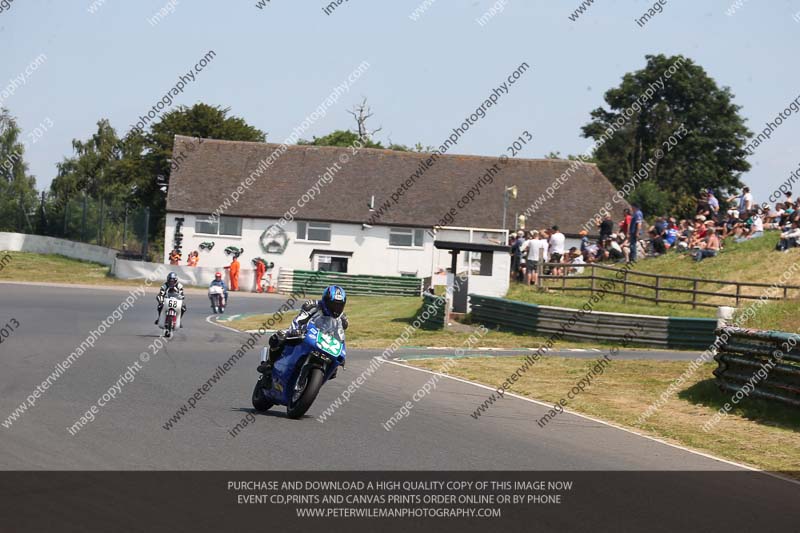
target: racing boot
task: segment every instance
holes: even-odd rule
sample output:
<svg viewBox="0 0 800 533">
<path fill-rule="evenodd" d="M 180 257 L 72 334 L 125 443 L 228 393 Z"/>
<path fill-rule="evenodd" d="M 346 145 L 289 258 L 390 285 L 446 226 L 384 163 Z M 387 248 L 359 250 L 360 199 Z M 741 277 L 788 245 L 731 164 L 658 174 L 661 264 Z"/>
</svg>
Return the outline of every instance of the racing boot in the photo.
<svg viewBox="0 0 800 533">
<path fill-rule="evenodd" d="M 266 377 L 271 376 L 272 369 L 276 360 L 280 357 L 282 351 L 282 347 L 278 347 L 270 347 L 269 351 L 269 355 L 266 361 L 262 362 L 257 368 L 258 372 L 262 373 Z"/>
</svg>

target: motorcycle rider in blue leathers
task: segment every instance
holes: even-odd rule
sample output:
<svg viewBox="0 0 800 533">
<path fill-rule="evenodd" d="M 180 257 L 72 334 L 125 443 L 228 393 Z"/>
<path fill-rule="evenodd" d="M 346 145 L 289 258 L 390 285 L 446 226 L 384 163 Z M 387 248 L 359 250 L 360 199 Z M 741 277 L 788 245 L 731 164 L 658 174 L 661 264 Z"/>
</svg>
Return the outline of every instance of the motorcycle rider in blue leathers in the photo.
<svg viewBox="0 0 800 533">
<path fill-rule="evenodd" d="M 176 291 L 182 302 L 181 317 L 185 315 L 187 308 L 185 304 L 185 297 L 183 285 L 178 280 L 176 272 L 170 272 L 167 277 L 166 282 L 162 285 L 158 294 L 156 297 L 158 304 L 158 315 L 155 324 L 158 325 L 165 298 L 168 292 Z M 183 327 L 182 320 L 180 327 Z"/>
<path fill-rule="evenodd" d="M 281 356 L 287 339 L 303 336 L 306 325 L 315 318 L 322 315 L 340 319 L 343 329 L 347 330 L 349 323 L 344 311 L 346 303 L 346 295 L 344 289 L 338 286 L 332 285 L 325 289 L 321 300 L 307 300 L 302 304 L 300 313 L 293 320 L 290 328 L 276 331 L 269 339 L 269 358 L 258 366 L 258 371 L 266 376 L 270 374 L 274 364 Z"/>
</svg>

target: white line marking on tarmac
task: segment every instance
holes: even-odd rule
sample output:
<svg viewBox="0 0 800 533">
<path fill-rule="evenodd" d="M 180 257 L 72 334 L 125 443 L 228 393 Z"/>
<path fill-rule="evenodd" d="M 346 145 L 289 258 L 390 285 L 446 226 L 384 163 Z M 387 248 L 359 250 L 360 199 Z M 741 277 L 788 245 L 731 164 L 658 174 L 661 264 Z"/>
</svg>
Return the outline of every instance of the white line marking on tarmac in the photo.
<svg viewBox="0 0 800 533">
<path fill-rule="evenodd" d="M 606 426 L 632 434 L 645 439 L 649 440 L 694 454 L 744 469 L 756 472 L 760 472 L 774 478 L 800 485 L 800 481 L 782 476 L 753 467 L 728 460 L 659 439 L 659 438 L 637 432 L 633 430 L 598 419 L 572 411 L 564 409 L 565 412 Z M 497 391 L 491 387 L 464 379 L 415 367 L 398 362 L 394 360 L 387 360 L 386 362 L 398 366 L 447 378 L 464 383 L 476 386 L 491 391 Z M 545 407 L 550 409 L 553 405 L 512 393 L 506 392 L 503 396 L 509 396 Z"/>
<path fill-rule="evenodd" d="M 221 324 L 216 321 L 212 321 L 211 319 L 217 315 L 210 315 L 206 317 L 206 321 L 209 323 L 236 333 L 239 333 L 241 334 L 246 333 L 240 330 L 229 327 Z"/>
</svg>

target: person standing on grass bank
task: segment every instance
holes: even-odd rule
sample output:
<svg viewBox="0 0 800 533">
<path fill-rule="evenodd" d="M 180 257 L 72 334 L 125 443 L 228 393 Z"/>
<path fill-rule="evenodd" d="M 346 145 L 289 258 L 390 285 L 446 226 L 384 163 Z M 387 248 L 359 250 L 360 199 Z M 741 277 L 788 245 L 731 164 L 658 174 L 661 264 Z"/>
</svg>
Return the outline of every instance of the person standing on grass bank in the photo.
<svg viewBox="0 0 800 533">
<path fill-rule="evenodd" d="M 623 212 L 623 219 L 619 223 L 619 233 L 625 236 L 629 234 L 630 225 L 632 216 L 631 215 L 631 209 L 625 208 Z"/>
<path fill-rule="evenodd" d="M 511 252 L 512 256 L 511 261 L 511 275 L 519 281 L 522 282 L 522 263 L 521 265 L 522 255 L 521 248 L 525 242 L 524 237 L 524 231 L 518 230 L 511 246 Z"/>
<path fill-rule="evenodd" d="M 551 253 L 550 258 L 550 262 L 555 263 L 561 263 L 565 250 L 565 237 L 563 233 L 561 233 L 558 226 L 554 225 L 551 229 L 552 229 L 549 239 L 549 246 Z M 553 271 L 553 275 L 561 275 L 561 268 L 555 267 Z"/>
<path fill-rule="evenodd" d="M 526 265 L 528 274 L 527 279 L 529 285 L 536 285 L 538 282 L 538 266 L 540 262 L 546 261 L 548 250 L 548 242 L 542 238 L 539 231 L 534 230 L 532 233 L 532 240 L 526 242 L 527 248 L 527 260 Z"/>
<path fill-rule="evenodd" d="M 743 215 L 750 211 L 753 207 L 753 197 L 750 191 L 749 187 L 745 186 L 742 190 L 742 194 L 738 196 L 734 196 L 727 199 L 730 201 L 738 199 L 738 210 L 741 219 Z"/>
<path fill-rule="evenodd" d="M 707 189 L 707 199 L 708 205 L 714 220 L 718 219 L 720 207 L 719 200 L 715 197 L 713 189 Z"/>
<path fill-rule="evenodd" d="M 637 242 L 642 230 L 644 219 L 643 214 L 638 205 L 632 203 L 633 211 L 631 217 L 629 233 L 630 245 L 630 261 L 635 262 L 637 258 L 638 251 Z"/>
</svg>

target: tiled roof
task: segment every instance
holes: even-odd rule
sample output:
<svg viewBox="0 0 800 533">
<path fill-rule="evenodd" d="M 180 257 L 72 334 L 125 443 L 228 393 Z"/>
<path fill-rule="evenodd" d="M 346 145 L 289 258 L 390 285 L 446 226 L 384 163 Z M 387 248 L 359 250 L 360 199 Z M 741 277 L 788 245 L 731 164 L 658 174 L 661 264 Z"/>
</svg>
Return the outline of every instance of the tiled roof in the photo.
<svg viewBox="0 0 800 533">
<path fill-rule="evenodd" d="M 305 193 L 318 182 L 319 177 L 346 155 L 350 160 L 341 167 L 330 184 L 322 184 L 320 196 L 298 210 L 297 219 L 357 223 L 367 222 L 371 214 L 368 207 L 373 194 L 376 208 L 392 198 L 393 192 L 431 158 L 431 154 L 362 148 L 354 157 L 350 148 L 303 146 L 289 146 L 241 197 L 225 211 L 225 215 L 261 218 L 280 218 Z M 174 157 L 182 151 L 186 155 L 171 176 L 167 204 L 168 212 L 211 214 L 267 158 L 281 145 L 276 144 L 206 139 L 200 144 L 195 138 L 175 136 Z M 423 174 L 375 224 L 426 227 L 433 227 L 498 160 L 494 157 L 454 155 L 442 155 Z M 452 226 L 498 228 L 502 226 L 503 190 L 505 186 L 518 185 L 518 197 L 509 201 L 508 224 L 514 225 L 514 214 L 525 212 L 570 165 L 571 161 L 547 159 L 509 159 L 491 183 L 482 187 L 478 196 L 465 208 L 458 211 Z M 614 195 L 616 190 L 595 165 L 583 165 L 530 217 L 526 226 L 530 228 L 548 227 L 557 223 L 565 233 L 577 233 L 583 223 Z M 613 219 L 618 220 L 626 203 L 614 204 Z"/>
</svg>

